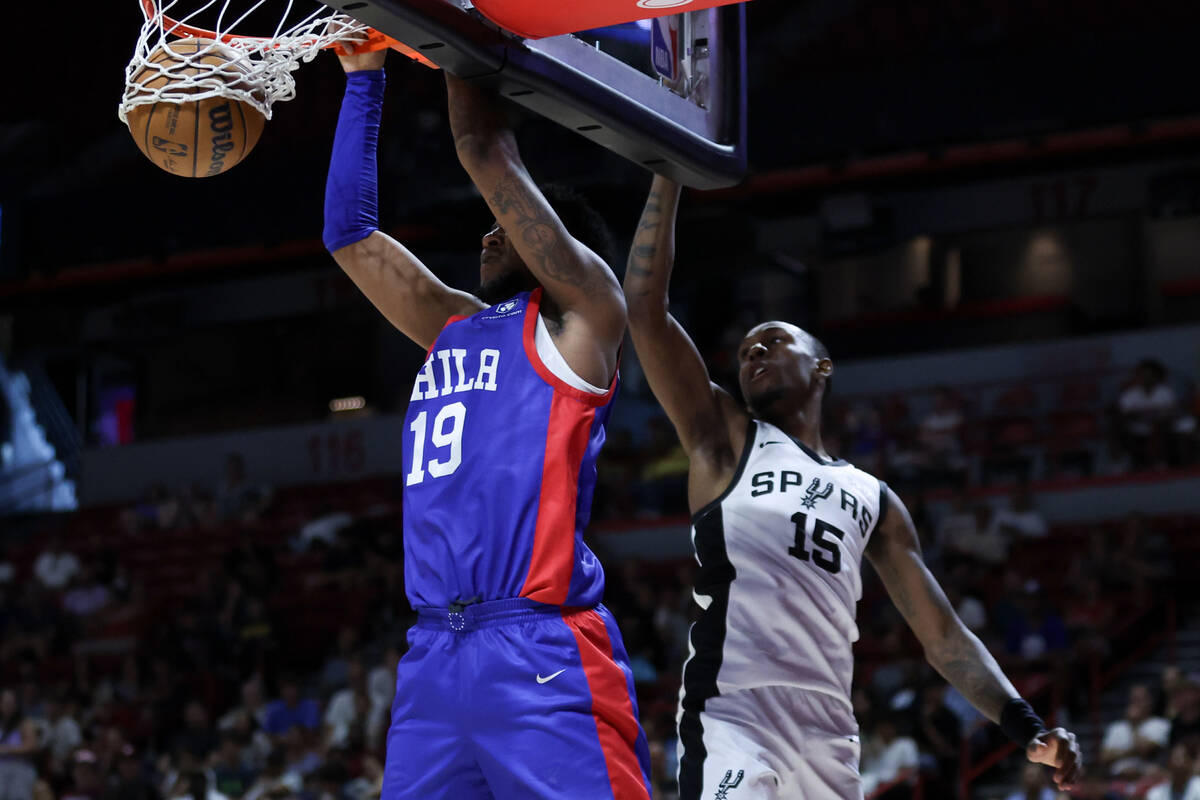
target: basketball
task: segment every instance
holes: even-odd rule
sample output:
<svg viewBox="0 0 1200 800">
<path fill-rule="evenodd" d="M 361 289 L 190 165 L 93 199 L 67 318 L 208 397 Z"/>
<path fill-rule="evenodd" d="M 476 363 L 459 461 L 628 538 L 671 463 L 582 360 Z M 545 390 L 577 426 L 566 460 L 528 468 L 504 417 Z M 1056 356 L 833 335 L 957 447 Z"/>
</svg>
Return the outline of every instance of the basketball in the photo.
<svg viewBox="0 0 1200 800">
<path fill-rule="evenodd" d="M 253 148 L 259 139 L 265 123 L 264 115 L 250 104 L 232 98 L 217 96 L 191 101 L 175 102 L 161 101 L 134 107 L 127 114 L 128 127 L 139 149 L 155 164 L 166 171 L 184 177 L 211 177 L 225 172 L 240 162 Z M 236 52 L 209 39 L 192 38 L 161 45 L 152 52 L 147 65 L 132 80 L 147 89 L 161 89 L 203 72 L 207 81 L 223 81 L 234 85 L 247 71 L 238 61 Z M 192 87 L 180 86 L 178 90 L 197 95 L 207 89 L 208 84 Z M 189 58 L 202 52 L 198 58 Z"/>
</svg>

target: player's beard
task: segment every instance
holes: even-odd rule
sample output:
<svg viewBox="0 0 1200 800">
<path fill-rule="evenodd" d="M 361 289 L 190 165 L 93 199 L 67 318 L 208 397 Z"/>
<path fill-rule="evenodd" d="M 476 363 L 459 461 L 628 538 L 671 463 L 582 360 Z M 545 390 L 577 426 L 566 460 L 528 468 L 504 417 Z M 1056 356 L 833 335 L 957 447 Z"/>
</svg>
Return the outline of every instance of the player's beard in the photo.
<svg viewBox="0 0 1200 800">
<path fill-rule="evenodd" d="M 511 298 L 520 292 L 532 289 L 530 276 L 522 271 L 514 269 L 494 277 L 480 284 L 474 291 L 474 295 L 490 306 Z"/>
<path fill-rule="evenodd" d="M 747 404 L 751 412 L 758 417 L 765 418 L 770 415 L 773 406 L 787 395 L 787 390 L 781 387 L 767 387 L 749 398 Z"/>
</svg>

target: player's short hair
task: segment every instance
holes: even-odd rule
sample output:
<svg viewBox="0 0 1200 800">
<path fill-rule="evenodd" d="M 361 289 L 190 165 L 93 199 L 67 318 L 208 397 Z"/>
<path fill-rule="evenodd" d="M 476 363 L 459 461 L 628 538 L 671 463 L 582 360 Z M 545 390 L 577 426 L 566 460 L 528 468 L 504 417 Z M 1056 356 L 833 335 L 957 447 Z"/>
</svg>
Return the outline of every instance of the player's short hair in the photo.
<svg viewBox="0 0 1200 800">
<path fill-rule="evenodd" d="M 571 235 L 602 258 L 611 269 L 615 262 L 616 248 L 613 234 L 602 216 L 587 200 L 584 196 L 571 187 L 557 183 L 548 183 L 540 187 L 542 192 Z"/>
<path fill-rule="evenodd" d="M 828 349 L 824 343 L 813 334 L 804 328 L 800 328 L 801 332 L 805 334 L 809 339 L 809 343 L 817 360 L 826 359 L 832 360 Z M 833 376 L 826 376 L 823 393 L 823 399 L 828 398 L 832 391 L 833 385 Z"/>
<path fill-rule="evenodd" d="M 825 344 L 813 334 L 806 330 L 802 329 L 809 338 L 814 354 L 818 360 L 825 359 L 831 359 L 829 351 Z"/>
</svg>

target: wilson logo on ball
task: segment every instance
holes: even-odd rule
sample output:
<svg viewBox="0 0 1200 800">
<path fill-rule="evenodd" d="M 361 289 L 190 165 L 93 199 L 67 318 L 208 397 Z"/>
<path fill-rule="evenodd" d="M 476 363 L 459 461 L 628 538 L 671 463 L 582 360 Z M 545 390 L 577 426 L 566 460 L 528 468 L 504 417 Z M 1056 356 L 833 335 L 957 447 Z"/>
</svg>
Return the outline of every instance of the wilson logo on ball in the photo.
<svg viewBox="0 0 1200 800">
<path fill-rule="evenodd" d="M 252 103 L 226 96 L 212 96 L 214 88 L 245 89 L 248 74 L 244 59 L 234 50 L 210 39 L 191 38 L 163 44 L 154 50 L 134 79 L 138 85 L 163 94 L 158 101 L 135 106 L 127 112 L 126 119 L 136 144 L 149 159 L 164 170 L 184 177 L 209 177 L 223 173 L 241 161 L 257 143 L 265 124 L 265 117 Z"/>
</svg>

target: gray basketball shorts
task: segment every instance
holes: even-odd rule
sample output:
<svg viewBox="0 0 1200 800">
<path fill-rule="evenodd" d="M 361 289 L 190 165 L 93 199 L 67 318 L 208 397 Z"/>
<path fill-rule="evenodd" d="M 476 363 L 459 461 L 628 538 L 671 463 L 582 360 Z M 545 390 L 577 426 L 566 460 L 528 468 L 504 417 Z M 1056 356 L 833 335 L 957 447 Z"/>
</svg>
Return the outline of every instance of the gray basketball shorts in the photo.
<svg viewBox="0 0 1200 800">
<path fill-rule="evenodd" d="M 688 725 L 682 724 L 679 742 L 680 800 L 862 800 L 863 794 L 858 768 L 860 748 L 857 725 L 850 708 L 841 700 L 822 693 L 781 686 L 769 686 L 733 692 L 708 699 L 702 712 Z"/>
</svg>

